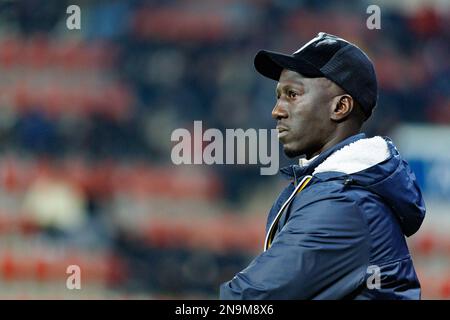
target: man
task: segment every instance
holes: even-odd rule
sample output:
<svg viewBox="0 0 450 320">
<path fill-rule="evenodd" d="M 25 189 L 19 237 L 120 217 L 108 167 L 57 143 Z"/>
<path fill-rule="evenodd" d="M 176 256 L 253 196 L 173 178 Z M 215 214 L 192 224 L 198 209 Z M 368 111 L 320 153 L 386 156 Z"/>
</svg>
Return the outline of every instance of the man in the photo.
<svg viewBox="0 0 450 320">
<path fill-rule="evenodd" d="M 416 232 L 424 219 L 425 208 L 422 196 L 414 175 L 389 138 L 376 137 L 370 138 L 359 132 L 364 121 L 369 118 L 377 102 L 377 84 L 375 72 L 371 61 L 361 49 L 341 38 L 321 32 L 291 56 L 263 50 L 256 55 L 254 63 L 257 72 L 278 82 L 276 89 L 277 101 L 271 115 L 277 120 L 280 141 L 288 157 L 304 156 L 300 164 L 281 169 L 292 181 L 280 195 L 269 213 L 264 251 L 230 281 L 220 285 L 220 298 L 225 299 L 420 299 L 420 286 L 405 239 Z"/>
</svg>

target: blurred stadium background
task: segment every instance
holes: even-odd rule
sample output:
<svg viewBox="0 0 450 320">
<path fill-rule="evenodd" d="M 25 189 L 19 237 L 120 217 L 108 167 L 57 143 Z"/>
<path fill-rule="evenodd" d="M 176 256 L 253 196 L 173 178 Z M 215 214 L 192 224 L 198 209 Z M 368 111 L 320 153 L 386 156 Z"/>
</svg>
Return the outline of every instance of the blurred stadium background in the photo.
<svg viewBox="0 0 450 320">
<path fill-rule="evenodd" d="M 163 299 L 218 298 L 218 285 L 245 267 L 262 248 L 266 213 L 285 182 L 277 176 L 260 176 L 258 165 L 176 166 L 170 161 L 172 131 L 177 128 L 192 128 L 194 120 L 202 120 L 204 128 L 274 128 L 270 113 L 275 101 L 274 82 L 261 77 L 253 70 L 253 55 L 261 48 L 291 52 L 321 31 L 336 34 L 356 43 L 373 58 L 379 78 L 380 98 L 376 112 L 364 130 L 371 135 L 387 135 L 393 138 L 414 169 L 426 196 L 428 215 L 420 232 L 408 240 L 422 286 L 424 299 L 450 299 L 450 22 L 450 1 L 292 1 L 288 0 L 44 1 L 0 1 L 0 299 L 121 299 L 140 298 Z M 66 269 L 71 263 L 81 267 L 81 290 L 68 290 Z M 81 30 L 68 30 L 66 9 L 72 3 L 81 7 Z M 381 30 L 368 30 L 366 9 L 372 3 L 381 7 Z M 281 154 L 281 166 L 291 163 Z"/>
</svg>

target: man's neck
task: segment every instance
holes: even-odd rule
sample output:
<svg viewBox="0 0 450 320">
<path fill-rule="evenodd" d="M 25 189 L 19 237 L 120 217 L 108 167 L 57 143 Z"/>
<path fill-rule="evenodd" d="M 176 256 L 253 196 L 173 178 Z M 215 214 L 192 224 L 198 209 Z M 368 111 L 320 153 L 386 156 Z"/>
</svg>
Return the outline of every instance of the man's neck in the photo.
<svg viewBox="0 0 450 320">
<path fill-rule="evenodd" d="M 359 133 L 361 132 L 358 129 L 357 131 L 353 130 L 342 130 L 341 132 L 337 131 L 321 148 L 310 156 L 306 158 L 309 162 L 323 152 L 327 150 L 342 141 L 350 137 Z"/>
</svg>

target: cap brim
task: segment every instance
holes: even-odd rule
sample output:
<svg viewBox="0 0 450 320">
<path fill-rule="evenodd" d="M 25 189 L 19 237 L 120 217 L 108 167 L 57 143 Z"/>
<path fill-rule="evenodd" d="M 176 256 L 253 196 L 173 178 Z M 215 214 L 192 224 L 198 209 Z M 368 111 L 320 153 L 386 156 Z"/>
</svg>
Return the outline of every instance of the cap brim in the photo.
<svg viewBox="0 0 450 320">
<path fill-rule="evenodd" d="M 301 74 L 306 77 L 322 77 L 323 75 L 321 71 L 317 68 L 307 61 L 299 57 L 293 57 L 293 56 L 265 50 L 260 50 L 256 55 L 254 60 L 254 64 L 255 68 L 258 72 L 264 76 L 277 81 L 279 80 L 282 70 L 286 69 L 297 72 Z"/>
</svg>

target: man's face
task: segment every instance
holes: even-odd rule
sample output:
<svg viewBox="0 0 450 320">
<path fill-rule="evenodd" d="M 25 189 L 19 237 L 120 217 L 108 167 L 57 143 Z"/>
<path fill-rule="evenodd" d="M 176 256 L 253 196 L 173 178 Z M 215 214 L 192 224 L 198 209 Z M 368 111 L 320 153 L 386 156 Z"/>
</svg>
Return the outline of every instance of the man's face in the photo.
<svg viewBox="0 0 450 320">
<path fill-rule="evenodd" d="M 279 132 L 279 140 L 283 145 L 285 154 L 290 157 L 294 157 L 306 155 L 308 159 L 319 153 L 326 142 L 330 139 L 336 127 L 336 123 L 330 119 L 330 113 L 332 109 L 333 97 L 335 97 L 337 92 L 334 84 L 330 81 L 324 78 L 306 78 L 295 72 L 285 69 L 281 74 L 276 90 L 277 98 L 277 102 L 272 112 L 272 117 L 277 120 L 277 128 Z"/>
</svg>

